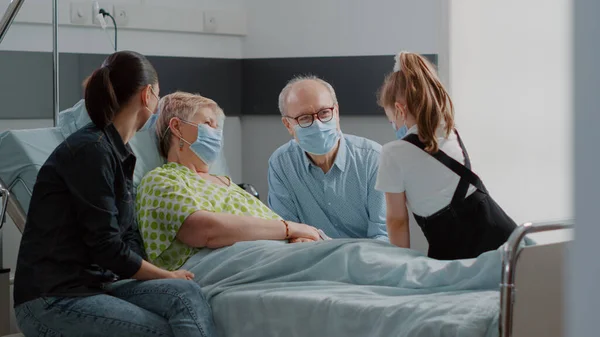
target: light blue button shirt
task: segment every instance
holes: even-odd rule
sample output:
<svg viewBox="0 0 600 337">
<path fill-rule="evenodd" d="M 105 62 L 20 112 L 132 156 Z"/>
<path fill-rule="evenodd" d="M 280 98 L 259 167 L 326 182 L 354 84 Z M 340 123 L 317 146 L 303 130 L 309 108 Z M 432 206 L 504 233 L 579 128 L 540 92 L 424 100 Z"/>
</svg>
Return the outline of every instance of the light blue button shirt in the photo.
<svg viewBox="0 0 600 337">
<path fill-rule="evenodd" d="M 326 173 L 313 163 L 293 139 L 275 151 L 269 160 L 268 181 L 269 185 L 268 206 L 286 220 L 308 224 L 321 229 L 331 238 L 374 238 L 388 241 L 385 220 L 386 215 L 385 198 L 383 193 L 375 190 L 374 186 L 376 181 L 381 145 L 368 139 L 345 134 L 341 139 L 339 148 L 333 167 Z"/>
</svg>

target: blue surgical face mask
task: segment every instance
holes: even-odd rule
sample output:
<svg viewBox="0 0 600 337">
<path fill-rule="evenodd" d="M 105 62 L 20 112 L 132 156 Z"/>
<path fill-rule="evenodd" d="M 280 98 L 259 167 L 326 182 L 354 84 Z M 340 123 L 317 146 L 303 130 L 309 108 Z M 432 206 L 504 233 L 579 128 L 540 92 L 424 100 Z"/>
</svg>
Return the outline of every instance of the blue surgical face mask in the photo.
<svg viewBox="0 0 600 337">
<path fill-rule="evenodd" d="M 156 93 L 155 93 L 153 88 L 151 87 L 150 86 L 150 90 L 152 94 L 156 97 L 157 103 L 156 111 L 154 112 L 151 110 L 146 106 L 146 110 L 150 111 L 152 114 L 148 120 L 146 122 L 137 132 L 140 132 L 147 131 L 152 128 L 153 128 L 155 124 L 158 117 L 158 102 L 160 99 Z"/>
<path fill-rule="evenodd" d="M 392 122 L 392 125 L 395 131 L 396 137 L 397 139 L 401 139 L 404 138 L 408 131 L 406 124 L 399 128 L 398 129 L 395 122 Z"/>
<path fill-rule="evenodd" d="M 317 155 L 322 155 L 328 153 L 333 149 L 340 137 L 340 133 L 337 129 L 337 118 L 334 117 L 333 119 L 325 123 L 320 122 L 319 120 L 315 120 L 311 126 L 306 128 L 303 128 L 298 125 L 294 125 L 295 132 L 299 146 L 306 152 Z"/>
<path fill-rule="evenodd" d="M 155 113 L 151 115 L 151 116 L 142 127 L 142 128 L 139 129 L 138 132 L 142 132 L 147 131 L 154 127 L 156 123 L 156 121 L 158 117 L 158 113 Z"/>
<path fill-rule="evenodd" d="M 210 126 L 203 124 L 197 124 L 182 120 L 182 122 L 192 125 L 198 126 L 198 135 L 196 141 L 190 143 L 181 137 L 181 140 L 188 144 L 193 153 L 195 153 L 202 161 L 208 165 L 211 165 L 219 156 L 222 146 L 222 130 L 211 128 Z"/>
</svg>

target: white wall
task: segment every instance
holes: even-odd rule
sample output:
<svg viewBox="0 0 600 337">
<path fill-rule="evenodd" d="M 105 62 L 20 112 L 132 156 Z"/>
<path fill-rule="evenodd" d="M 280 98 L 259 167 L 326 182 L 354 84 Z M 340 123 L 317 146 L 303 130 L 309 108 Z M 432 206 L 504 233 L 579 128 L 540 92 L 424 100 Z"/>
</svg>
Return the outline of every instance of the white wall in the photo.
<svg viewBox="0 0 600 337">
<path fill-rule="evenodd" d="M 450 2 L 449 58 L 451 91 L 455 103 L 457 124 L 471 156 L 475 171 L 479 173 L 493 196 L 517 222 L 560 219 L 573 217 L 572 199 L 573 195 L 573 150 L 571 75 L 571 35 L 570 0 L 497 0 L 493 1 L 459 0 Z"/>
<path fill-rule="evenodd" d="M 292 0 L 247 0 L 246 5 L 248 16 L 248 34 L 243 43 L 244 58 L 285 57 L 371 55 L 392 55 L 403 49 L 424 53 L 437 53 L 439 41 L 438 20 L 441 7 L 441 0 L 317 0 L 296 1 Z"/>
<path fill-rule="evenodd" d="M 565 273 L 568 288 L 566 301 L 567 305 L 566 337 L 598 337 L 598 309 L 600 305 L 600 291 L 597 284 L 600 279 L 600 249 L 598 243 L 600 232 L 597 209 L 600 204 L 600 180 L 597 175 L 600 170 L 600 160 L 598 154 L 600 116 L 599 112 L 600 102 L 600 68 L 597 63 L 600 58 L 600 47 L 598 38 L 600 34 L 600 22 L 597 17 L 600 12 L 600 2 L 596 0 L 575 0 L 574 5 L 574 70 L 575 144 L 575 209 L 577 221 L 575 237 L 575 243 L 572 247 L 568 260 L 570 264 Z"/>
<path fill-rule="evenodd" d="M 242 58 L 242 37 L 233 36 L 168 32 L 121 29 L 118 35 L 118 46 L 120 50 L 134 50 L 145 55 L 174 56 L 231 58 Z M 107 54 L 113 51 L 112 47 L 106 34 L 99 28 L 82 28 L 70 26 L 59 26 L 59 51 L 74 53 L 92 53 Z M 50 25 L 14 23 L 0 46 L 0 50 L 39 51 L 52 51 L 52 34 Z M 242 9 L 244 0 L 168 0 L 168 6 L 175 8 L 228 9 Z M 165 6 L 166 1 L 156 0 L 127 0 L 107 1 L 99 0 L 100 4 L 106 3 L 117 4 L 144 4 Z M 28 9 L 46 11 L 49 0 L 26 0 L 22 8 L 23 11 Z M 0 12 L 3 14 L 10 0 L 0 0 Z M 59 16 L 69 16 L 69 10 L 59 12 Z M 68 3 L 68 0 L 59 0 L 60 3 Z M 46 14 L 51 18 L 51 11 Z"/>
</svg>

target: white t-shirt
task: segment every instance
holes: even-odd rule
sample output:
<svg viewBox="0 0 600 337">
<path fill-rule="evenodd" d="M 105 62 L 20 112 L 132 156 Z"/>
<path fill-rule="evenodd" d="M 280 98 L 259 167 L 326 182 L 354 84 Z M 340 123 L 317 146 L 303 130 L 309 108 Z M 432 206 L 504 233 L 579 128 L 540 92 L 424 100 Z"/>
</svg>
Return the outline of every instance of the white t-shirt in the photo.
<svg viewBox="0 0 600 337">
<path fill-rule="evenodd" d="M 391 193 L 406 193 L 407 204 L 411 211 L 417 215 L 425 217 L 433 214 L 450 204 L 456 188 L 459 182 L 460 177 L 429 154 L 410 143 L 402 140 L 396 140 L 384 145 L 382 149 L 377 180 L 375 188 L 380 191 Z M 439 148 L 449 156 L 464 164 L 464 157 L 455 133 L 451 133 L 448 138 L 444 138 L 444 131 L 442 127 L 436 131 Z M 418 134 L 416 125 L 409 129 L 407 134 Z M 471 194 L 477 189 L 470 185 L 467 195 Z"/>
</svg>

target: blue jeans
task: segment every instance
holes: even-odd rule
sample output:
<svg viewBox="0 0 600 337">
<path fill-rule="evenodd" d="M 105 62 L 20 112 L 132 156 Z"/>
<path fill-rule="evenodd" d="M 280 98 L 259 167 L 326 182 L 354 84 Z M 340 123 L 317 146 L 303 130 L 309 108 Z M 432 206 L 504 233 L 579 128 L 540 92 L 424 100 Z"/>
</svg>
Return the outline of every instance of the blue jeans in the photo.
<svg viewBox="0 0 600 337">
<path fill-rule="evenodd" d="M 102 294 L 85 297 L 45 297 L 26 302 L 16 307 L 15 311 L 19 327 L 25 336 L 115 336 L 186 336 L 209 337 L 217 336 L 210 307 L 199 286 L 195 282 L 176 279 L 141 281 L 127 280 L 117 282 L 106 287 L 108 294 Z"/>
</svg>

